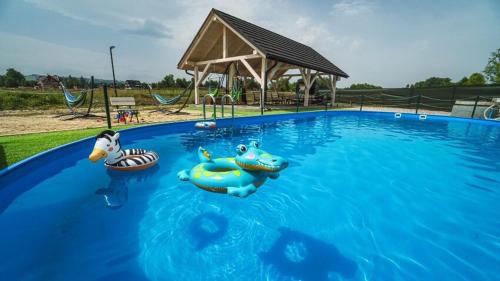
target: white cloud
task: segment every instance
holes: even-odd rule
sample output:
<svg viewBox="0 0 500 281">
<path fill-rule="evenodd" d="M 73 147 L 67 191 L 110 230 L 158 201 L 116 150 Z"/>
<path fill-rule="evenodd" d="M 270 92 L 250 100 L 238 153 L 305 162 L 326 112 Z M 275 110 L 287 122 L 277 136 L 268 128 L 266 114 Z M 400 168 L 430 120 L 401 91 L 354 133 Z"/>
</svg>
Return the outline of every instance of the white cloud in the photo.
<svg viewBox="0 0 500 281">
<path fill-rule="evenodd" d="M 95 0 L 78 1 L 56 0 L 25 0 L 41 8 L 53 11 L 67 17 L 94 25 L 106 27 L 129 34 L 149 36 L 157 40 L 160 45 L 165 47 L 168 54 L 180 56 L 183 49 L 187 47 L 210 10 L 213 7 L 264 27 L 317 49 L 327 57 L 332 45 L 348 48 L 353 40 L 349 37 L 338 38 L 333 32 L 326 19 L 309 16 L 289 2 L 285 1 L 248 0 L 227 0 L 223 1 L 213 0 L 209 1 L 201 0 L 184 1 L 186 0 L 164 1 L 147 0 L 143 1 L 127 0 L 111 0 L 107 1 Z M 174 73 L 175 67 L 175 62 L 169 70 Z M 167 61 L 175 61 L 180 58 L 176 57 Z M 168 51 L 169 48 L 176 51 Z M 279 9 L 280 13 L 276 13 Z"/>
<path fill-rule="evenodd" d="M 138 20 L 138 27 L 131 29 L 124 29 L 125 32 L 132 34 L 145 36 L 149 36 L 155 38 L 172 38 L 172 34 L 171 29 L 167 27 L 161 23 L 157 21 L 149 19 L 145 19 L 143 20 Z"/>
<path fill-rule="evenodd" d="M 0 38 L 2 38 L 2 44 L 0 44 L 0 69 L 4 70 L 8 68 L 13 67 L 25 74 L 54 74 L 80 76 L 90 77 L 92 75 L 99 78 L 111 79 L 111 70 L 109 54 L 106 52 L 97 52 L 79 48 L 75 48 L 36 39 L 29 37 L 0 32 Z M 147 81 L 158 81 L 164 74 L 164 70 L 161 64 L 153 64 L 149 58 L 146 60 L 140 56 L 131 58 L 120 58 L 115 61 L 115 67 L 119 80 L 134 79 L 141 79 Z"/>
<path fill-rule="evenodd" d="M 48 73 L 59 73 L 88 76 L 93 75 L 102 75 L 109 71 L 107 62 L 108 60 L 107 54 L 77 48 L 73 48 L 35 39 L 28 37 L 15 35 L 8 33 L 0 32 L 0 36 L 2 39 L 2 44 L 0 44 L 0 68 L 5 69 L 12 66 L 26 74 L 45 74 L 40 72 L 41 69 Z"/>
<path fill-rule="evenodd" d="M 338 2 L 337 2 L 333 5 L 333 9 L 332 14 L 336 14 L 339 13 L 352 16 L 364 14 L 371 12 L 373 8 L 372 4 L 366 1 L 362 0 L 342 0 Z"/>
</svg>

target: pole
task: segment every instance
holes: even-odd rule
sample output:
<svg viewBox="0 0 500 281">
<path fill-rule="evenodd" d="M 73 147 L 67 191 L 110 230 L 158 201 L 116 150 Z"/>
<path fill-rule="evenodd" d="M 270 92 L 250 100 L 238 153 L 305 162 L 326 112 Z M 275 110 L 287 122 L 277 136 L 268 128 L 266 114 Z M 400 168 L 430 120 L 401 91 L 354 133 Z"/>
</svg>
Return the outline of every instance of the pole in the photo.
<svg viewBox="0 0 500 281">
<path fill-rule="evenodd" d="M 111 120 L 109 106 L 109 100 L 107 91 L 107 87 L 105 84 L 103 87 L 104 100 L 105 104 L 105 108 L 107 120 L 107 125 L 109 130 L 110 129 L 112 128 L 111 124 Z"/>
<path fill-rule="evenodd" d="M 91 96 L 89 106 L 87 112 L 86 116 L 87 115 L 91 114 L 90 113 L 93 101 L 94 89 L 94 76 L 91 76 L 90 83 L 91 92 Z"/>
<path fill-rule="evenodd" d="M 418 111 L 420 106 L 421 94 L 419 93 L 417 98 L 417 102 L 416 107 L 415 114 L 418 114 Z"/>
<path fill-rule="evenodd" d="M 474 116 L 476 109 L 480 96 L 476 96 L 474 107 L 471 115 L 471 118 L 474 118 Z"/>
<path fill-rule="evenodd" d="M 364 102 L 364 93 L 361 97 L 360 111 L 362 111 Z"/>
<path fill-rule="evenodd" d="M 112 50 L 116 47 L 115 46 L 111 46 L 109 47 L 110 51 L 111 63 L 112 68 L 113 80 L 113 84 L 115 96 L 116 98 L 117 96 L 116 83 L 114 67 L 113 56 Z"/>
</svg>

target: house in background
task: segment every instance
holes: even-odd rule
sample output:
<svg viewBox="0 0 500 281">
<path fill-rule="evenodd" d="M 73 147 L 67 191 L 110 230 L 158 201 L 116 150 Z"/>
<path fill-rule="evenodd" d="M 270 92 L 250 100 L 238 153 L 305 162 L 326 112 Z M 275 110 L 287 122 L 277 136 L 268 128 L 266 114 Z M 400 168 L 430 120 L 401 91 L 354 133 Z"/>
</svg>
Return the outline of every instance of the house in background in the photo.
<svg viewBox="0 0 500 281">
<path fill-rule="evenodd" d="M 131 89 L 138 88 L 142 88 L 142 83 L 138 80 L 126 80 L 125 83 L 125 89 Z"/>
</svg>

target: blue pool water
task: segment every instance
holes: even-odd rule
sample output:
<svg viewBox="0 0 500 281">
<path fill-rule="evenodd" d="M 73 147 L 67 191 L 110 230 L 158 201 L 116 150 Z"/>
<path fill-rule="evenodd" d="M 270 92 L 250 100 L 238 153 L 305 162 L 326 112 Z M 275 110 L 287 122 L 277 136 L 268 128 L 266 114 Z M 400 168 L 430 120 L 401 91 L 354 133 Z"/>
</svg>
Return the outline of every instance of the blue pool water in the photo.
<svg viewBox="0 0 500 281">
<path fill-rule="evenodd" d="M 241 126 L 230 126 L 211 131 L 193 131 L 191 123 L 122 131 L 121 136 L 123 146 L 148 148 L 157 151 L 161 158 L 159 165 L 153 169 L 136 173 L 106 172 L 102 164 L 92 164 L 86 159 L 94 140 L 84 141 L 35 159 L 0 177 L 0 275 L 2 280 L 360 280 L 499 280 L 500 269 L 500 126 L 476 122 L 438 120 L 394 119 L 391 114 L 361 114 L 345 112 L 330 115 L 309 114 L 307 118 L 281 117 L 276 121 L 261 123 L 250 118 Z M 177 179 L 176 172 L 199 163 L 195 152 L 201 144 L 216 157 L 234 155 L 236 145 L 258 140 L 265 151 L 288 158 L 290 164 L 278 180 L 269 180 L 256 193 L 245 199 L 207 192 Z"/>
</svg>

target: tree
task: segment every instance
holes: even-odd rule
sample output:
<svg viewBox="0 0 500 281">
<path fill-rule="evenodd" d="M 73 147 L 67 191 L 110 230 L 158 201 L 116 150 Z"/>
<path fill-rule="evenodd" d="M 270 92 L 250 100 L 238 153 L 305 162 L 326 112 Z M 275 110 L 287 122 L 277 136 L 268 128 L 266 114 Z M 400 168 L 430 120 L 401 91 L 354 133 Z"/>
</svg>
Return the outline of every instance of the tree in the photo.
<svg viewBox="0 0 500 281">
<path fill-rule="evenodd" d="M 188 86 L 189 82 L 184 78 L 177 78 L 175 81 L 175 83 L 176 87 L 185 88 Z"/>
<path fill-rule="evenodd" d="M 68 77 L 62 78 L 64 84 L 66 88 L 70 89 L 79 87 L 80 83 L 80 80 L 77 78 L 70 75 Z"/>
<path fill-rule="evenodd" d="M 416 87 L 414 88 L 422 88 L 441 87 L 445 87 L 452 86 L 452 83 L 450 78 L 431 77 L 423 81 L 416 82 L 414 86 Z"/>
<path fill-rule="evenodd" d="M 492 52 L 487 64 L 483 72 L 487 78 L 491 83 L 495 83 L 500 84 L 500 48 L 495 51 L 497 52 Z"/>
<path fill-rule="evenodd" d="M 169 87 L 173 87 L 175 86 L 175 82 L 174 77 L 172 74 L 169 74 L 165 76 L 162 81 L 159 82 L 160 86 L 164 88 Z"/>
<path fill-rule="evenodd" d="M 204 87 L 211 88 L 215 88 L 219 86 L 219 82 L 216 80 L 207 79 L 204 83 Z"/>
<path fill-rule="evenodd" d="M 83 76 L 81 76 L 80 79 L 79 83 L 79 87 L 82 89 L 87 87 L 87 82 Z"/>
<path fill-rule="evenodd" d="M 469 85 L 468 84 L 468 79 L 467 77 L 463 77 L 461 80 L 456 83 L 456 85 L 461 86 Z"/>
<path fill-rule="evenodd" d="M 276 84 L 277 91 L 288 91 L 292 90 L 291 85 L 290 87 L 289 79 L 281 78 L 280 78 L 275 82 Z"/>
<path fill-rule="evenodd" d="M 246 88 L 250 90 L 260 90 L 260 85 L 253 77 L 249 79 L 246 82 Z"/>
<path fill-rule="evenodd" d="M 3 87 L 4 85 L 4 76 L 2 75 L 0 75 L 0 87 Z"/>
<path fill-rule="evenodd" d="M 485 85 L 486 81 L 485 77 L 480 73 L 474 73 L 470 75 L 467 81 L 467 85 L 476 86 L 480 86 Z"/>
<path fill-rule="evenodd" d="M 24 85 L 25 79 L 24 75 L 16 70 L 12 68 L 8 68 L 4 76 L 3 80 L 4 86 L 9 87 L 18 87 Z"/>
<path fill-rule="evenodd" d="M 353 84 L 348 88 L 351 89 L 355 90 L 366 89 L 382 89 L 382 87 L 374 85 L 373 85 L 366 83 L 360 83 L 358 84 Z"/>
</svg>

